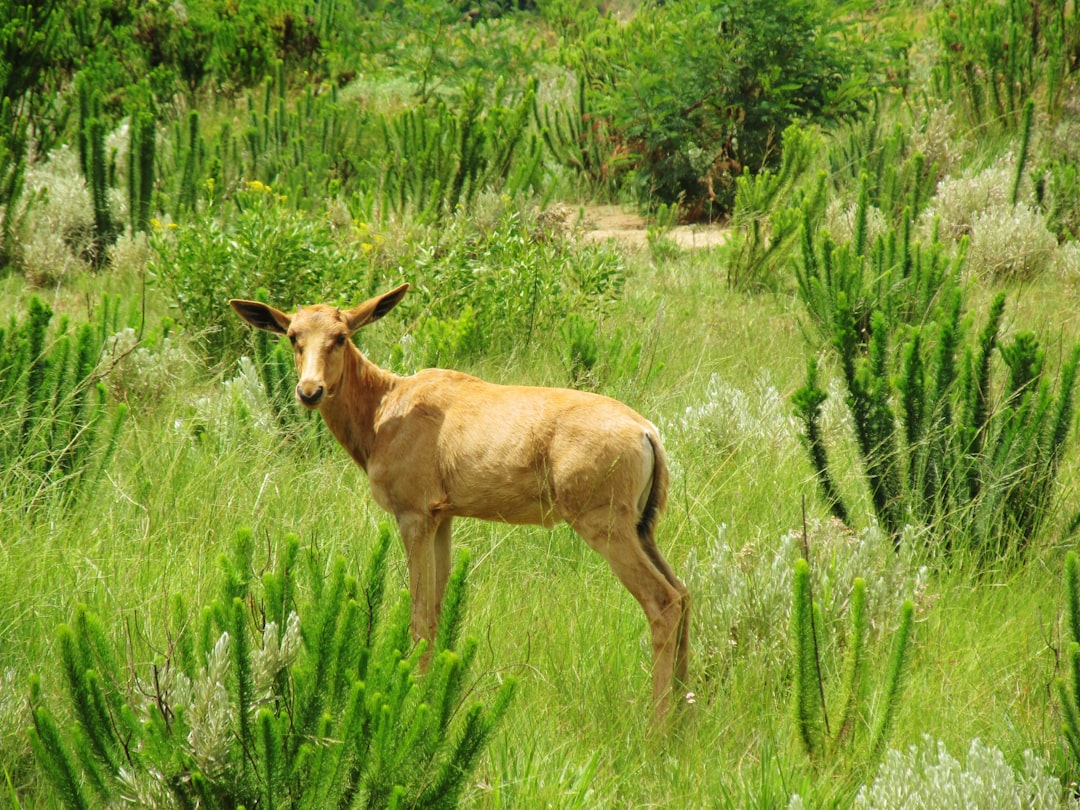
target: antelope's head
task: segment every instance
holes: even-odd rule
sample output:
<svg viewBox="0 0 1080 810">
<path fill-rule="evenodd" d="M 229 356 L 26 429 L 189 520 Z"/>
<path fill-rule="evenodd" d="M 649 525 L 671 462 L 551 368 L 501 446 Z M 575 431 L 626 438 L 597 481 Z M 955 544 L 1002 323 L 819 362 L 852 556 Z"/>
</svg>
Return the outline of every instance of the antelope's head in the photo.
<svg viewBox="0 0 1080 810">
<path fill-rule="evenodd" d="M 290 315 L 261 302 L 234 299 L 229 303 L 240 317 L 254 327 L 277 334 L 286 335 L 292 344 L 299 379 L 296 389 L 296 395 L 301 404 L 310 409 L 315 409 L 336 394 L 340 388 L 352 334 L 362 327 L 380 319 L 399 303 L 409 288 L 407 282 L 391 291 L 375 297 L 351 309 L 343 310 L 322 304 L 305 307 Z"/>
</svg>

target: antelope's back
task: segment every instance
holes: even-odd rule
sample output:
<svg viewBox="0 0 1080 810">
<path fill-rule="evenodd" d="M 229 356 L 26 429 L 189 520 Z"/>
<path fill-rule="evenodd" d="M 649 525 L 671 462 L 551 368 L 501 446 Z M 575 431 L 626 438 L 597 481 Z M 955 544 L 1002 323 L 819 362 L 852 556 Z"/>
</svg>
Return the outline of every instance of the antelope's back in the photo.
<svg viewBox="0 0 1080 810">
<path fill-rule="evenodd" d="M 445 509 L 452 514 L 520 523 L 550 525 L 582 512 L 616 502 L 637 504 L 652 477 L 655 460 L 650 434 L 659 447 L 655 426 L 627 406 L 610 398 L 576 390 L 495 385 L 461 373 L 434 369 L 404 379 L 392 402 L 385 406 L 379 418 L 385 425 L 409 423 L 409 442 L 398 442 L 400 454 L 428 445 L 434 447 L 433 461 L 446 499 Z"/>
</svg>

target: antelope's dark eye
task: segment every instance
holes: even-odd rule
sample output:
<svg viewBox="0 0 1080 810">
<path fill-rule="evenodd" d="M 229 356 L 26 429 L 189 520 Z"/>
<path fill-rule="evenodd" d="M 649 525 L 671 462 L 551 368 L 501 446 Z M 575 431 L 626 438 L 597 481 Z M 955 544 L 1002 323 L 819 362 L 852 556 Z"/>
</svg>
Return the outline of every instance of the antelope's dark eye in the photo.
<svg viewBox="0 0 1080 810">
<path fill-rule="evenodd" d="M 344 345 L 347 337 L 343 334 L 338 334 L 335 339 L 335 346 L 340 347 Z"/>
<path fill-rule="evenodd" d="M 297 342 L 297 338 L 295 334 L 291 334 L 287 336 L 291 344 L 295 347 Z"/>
</svg>

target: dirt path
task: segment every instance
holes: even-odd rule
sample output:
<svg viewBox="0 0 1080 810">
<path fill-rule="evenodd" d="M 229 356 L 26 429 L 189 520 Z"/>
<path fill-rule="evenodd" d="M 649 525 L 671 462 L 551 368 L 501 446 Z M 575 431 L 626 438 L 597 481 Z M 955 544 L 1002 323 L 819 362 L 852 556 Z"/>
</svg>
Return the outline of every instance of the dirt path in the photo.
<svg viewBox="0 0 1080 810">
<path fill-rule="evenodd" d="M 616 240 L 627 247 L 642 248 L 647 247 L 646 222 L 640 215 L 627 212 L 617 205 L 587 207 L 582 225 L 584 238 L 591 241 Z M 680 225 L 672 228 L 665 234 L 681 248 L 686 249 L 708 248 L 724 244 L 729 234 L 727 227 L 716 225 Z"/>
</svg>

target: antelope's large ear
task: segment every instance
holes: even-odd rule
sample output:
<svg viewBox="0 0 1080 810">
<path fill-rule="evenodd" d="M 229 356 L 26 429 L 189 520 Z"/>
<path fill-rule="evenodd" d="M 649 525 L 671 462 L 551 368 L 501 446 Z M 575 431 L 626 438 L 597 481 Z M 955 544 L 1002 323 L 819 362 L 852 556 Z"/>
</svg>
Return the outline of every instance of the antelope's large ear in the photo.
<svg viewBox="0 0 1080 810">
<path fill-rule="evenodd" d="M 404 283 L 393 290 L 370 299 L 355 307 L 342 313 L 345 318 L 350 331 L 354 331 L 381 318 L 394 308 L 402 299 L 409 288 L 409 283 Z"/>
<path fill-rule="evenodd" d="M 259 329 L 283 335 L 287 333 L 291 320 L 290 316 L 262 302 L 232 299 L 229 303 L 237 314 L 246 322 Z"/>
</svg>

